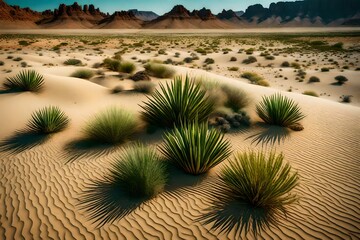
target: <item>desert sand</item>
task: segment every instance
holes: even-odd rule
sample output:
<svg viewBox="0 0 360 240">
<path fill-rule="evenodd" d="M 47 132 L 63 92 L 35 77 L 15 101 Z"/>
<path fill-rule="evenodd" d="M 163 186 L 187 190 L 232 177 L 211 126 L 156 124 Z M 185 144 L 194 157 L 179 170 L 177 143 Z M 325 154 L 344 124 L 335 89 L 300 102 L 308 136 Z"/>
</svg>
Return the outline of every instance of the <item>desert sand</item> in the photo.
<svg viewBox="0 0 360 240">
<path fill-rule="evenodd" d="M 329 38 L 330 34 L 312 36 L 304 34 L 309 41 L 326 41 L 332 44 L 343 42 L 346 49 L 353 47 L 358 51 L 324 52 L 312 49 L 301 52 L 278 53 L 274 60 L 266 60 L 259 54 L 270 49 L 272 54 L 295 44 L 269 38 L 265 33 L 264 38 L 249 37 L 250 32 L 240 35 L 207 31 L 205 36 L 195 36 L 186 34 L 173 36 L 160 31 L 161 35 L 141 30 L 128 31 L 126 35 L 90 36 L 77 30 L 80 36 L 63 37 L 64 30 L 51 30 L 41 31 L 25 30 L 24 34 L 38 33 L 42 35 L 8 35 L 19 31 L 2 30 L 0 38 L 0 60 L 5 63 L 0 68 L 0 84 L 23 69 L 19 62 L 26 61 L 28 69 L 34 69 L 45 77 L 45 89 L 39 93 L 0 93 L 0 140 L 2 144 L 0 155 L 0 239 L 239 239 L 234 229 L 227 232 L 212 231 L 211 224 L 204 224 L 198 221 L 205 213 L 211 202 L 203 192 L 212 192 L 211 183 L 224 162 L 202 178 L 190 176 L 176 171 L 172 173 L 166 191 L 150 201 L 128 209 L 130 213 L 122 217 L 115 217 L 101 226 L 84 206 L 84 194 L 94 181 L 101 179 L 108 174 L 108 167 L 112 160 L 123 151 L 123 146 L 106 149 L 75 149 L 72 144 L 81 138 L 85 122 L 95 113 L 109 106 L 120 106 L 136 113 L 141 110 L 140 105 L 148 99 L 143 93 L 110 93 L 114 87 L 121 85 L 126 89 L 132 89 L 132 81 L 126 77 L 119 77 L 119 73 L 101 69 L 105 75 L 95 75 L 90 81 L 69 76 L 77 69 L 92 69 L 93 65 L 125 48 L 122 59 L 135 62 L 138 71 L 143 70 L 143 64 L 137 60 L 167 60 L 181 61 L 195 51 L 206 40 L 220 40 L 218 50 L 203 56 L 197 52 L 199 60 L 171 67 L 175 69 L 177 75 L 207 78 L 242 89 L 251 97 L 251 104 L 246 109 L 253 122 L 251 127 L 243 131 L 231 131 L 225 135 L 230 141 L 235 152 L 251 149 L 277 149 L 300 175 L 300 184 L 294 191 L 300 195 L 300 202 L 289 206 L 286 218 L 278 220 L 277 224 L 261 232 L 256 239 L 358 239 L 360 235 L 360 84 L 359 57 L 359 35 Z M 296 132 L 277 127 L 265 127 L 255 112 L 255 106 L 262 97 L 279 91 L 297 102 L 306 116 L 302 122 L 305 130 Z M 49 139 L 22 141 L 16 140 L 16 131 L 22 130 L 35 110 L 48 105 L 58 105 L 71 119 L 70 126 L 64 131 L 56 134 Z M 293 68 L 285 68 L 280 66 L 283 61 L 295 62 L 296 58 L 298 63 L 306 65 L 313 58 L 315 63 L 303 68 L 307 73 L 303 82 L 298 81 Z M 255 72 L 269 82 L 270 88 L 251 84 L 240 75 L 245 71 Z M 162 131 L 152 134 L 141 133 L 135 140 L 156 146 L 162 143 Z M 149 46 L 131 47 L 133 43 L 148 40 L 159 43 L 149 52 L 141 50 Z M 249 48 L 256 49 L 253 54 L 259 61 L 248 65 L 240 63 L 249 56 L 244 51 Z M 66 66 L 62 63 L 69 58 L 80 59 L 87 66 Z M 332 85 L 336 75 L 344 75 L 350 80 L 341 86 Z M 210 70 L 202 66 L 206 58 L 215 59 Z M 341 103 L 340 95 L 353 95 L 351 103 Z M 320 97 L 305 96 L 301 93 L 307 90 L 315 91 Z M 307 83 L 309 76 L 318 76 L 321 82 Z M 91 41 L 105 41 L 98 44 L 81 44 L 80 39 Z M 52 48 L 62 42 L 69 43 L 56 52 Z M 255 239 L 251 233 L 242 233 L 241 239 Z M 19 40 L 34 41 L 28 46 L 19 46 Z M 152 82 L 157 84 L 171 81 L 152 78 Z M 23 58 L 18 62 L 8 59 L 9 55 Z M 329 57 L 338 62 L 338 67 L 328 62 Z M 320 72 L 322 67 L 331 67 L 330 72 Z M 167 55 L 158 54 L 158 49 L 164 49 Z M 229 71 L 228 67 L 238 67 L 238 71 Z M 176 52 L 180 53 L 180 58 L 173 58 Z M 230 62 L 230 57 L 236 57 L 236 62 Z M 74 31 L 66 31 L 67 35 L 72 35 Z M 261 45 L 267 50 L 257 50 Z"/>
</svg>

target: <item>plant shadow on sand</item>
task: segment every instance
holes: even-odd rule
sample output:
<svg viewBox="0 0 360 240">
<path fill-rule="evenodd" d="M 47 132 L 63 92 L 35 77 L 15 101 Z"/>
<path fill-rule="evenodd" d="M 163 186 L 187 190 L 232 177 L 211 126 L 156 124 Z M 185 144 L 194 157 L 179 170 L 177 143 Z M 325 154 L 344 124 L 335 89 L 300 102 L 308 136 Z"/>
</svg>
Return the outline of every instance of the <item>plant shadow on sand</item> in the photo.
<svg viewBox="0 0 360 240">
<path fill-rule="evenodd" d="M 89 218 L 100 227 L 108 223 L 111 223 L 124 217 L 139 208 L 145 204 L 149 204 L 151 203 L 148 198 L 137 198 L 131 197 L 121 189 L 122 188 L 110 179 L 104 178 L 105 179 L 93 181 L 87 188 L 80 196 L 80 208 L 84 210 L 89 213 Z"/>
<path fill-rule="evenodd" d="M 268 209 L 251 206 L 250 204 L 241 200 L 235 198 L 228 188 L 217 179 L 212 179 L 203 188 L 199 190 L 203 196 L 207 197 L 210 206 L 204 209 L 202 213 L 196 220 L 203 224 L 211 226 L 210 229 L 218 232 L 228 234 L 232 231 L 237 238 L 241 239 L 243 233 L 247 234 L 251 234 L 256 237 L 261 231 L 271 227 L 275 227 L 280 218 L 286 217 L 286 210 L 282 208 Z"/>
<path fill-rule="evenodd" d="M 44 143 L 51 138 L 51 134 L 44 134 L 38 133 L 28 130 L 19 130 L 21 131 L 16 131 L 15 134 L 14 134 L 0 142 L 0 151 L 5 151 L 16 154 L 35 147 Z"/>
<path fill-rule="evenodd" d="M 275 144 L 279 144 L 283 142 L 287 139 L 290 138 L 290 131 L 288 128 L 279 126 L 270 125 L 263 123 L 259 123 L 255 124 L 255 125 L 257 133 L 253 134 L 246 138 L 246 140 L 248 139 L 252 139 L 252 144 L 254 144 L 258 145 L 261 143 L 262 145 L 271 144 L 271 145 Z"/>
<path fill-rule="evenodd" d="M 91 158 L 95 158 L 106 155 L 110 154 L 118 150 L 121 146 L 121 145 L 106 144 L 102 143 L 95 142 L 91 140 L 85 139 L 78 139 L 70 142 L 65 145 L 64 150 L 64 158 L 66 159 L 66 163 L 68 163 L 81 159 L 91 157 Z"/>
<path fill-rule="evenodd" d="M 97 228 L 106 224 L 119 220 L 144 206 L 148 206 L 152 204 L 152 199 L 160 197 L 169 199 L 170 197 L 183 198 L 185 193 L 189 191 L 188 188 L 195 186 L 202 182 L 205 179 L 206 175 L 195 176 L 187 174 L 173 166 L 170 164 L 168 165 L 169 175 L 168 183 L 163 192 L 162 193 L 153 198 L 138 198 L 132 197 L 122 190 L 120 186 L 110 178 L 106 177 L 94 181 L 86 187 L 86 190 L 81 193 L 79 199 L 79 207 L 87 212 L 90 220 L 97 224 Z"/>
<path fill-rule="evenodd" d="M 82 139 L 77 139 L 67 143 L 64 148 L 64 157 L 66 163 L 70 163 L 85 158 L 96 158 L 114 153 L 128 144 L 131 144 L 131 142 L 127 143 L 117 144 L 111 144 L 95 142 L 95 141 L 84 138 L 80 138 Z M 150 134 L 140 133 L 135 136 L 134 139 L 141 139 L 141 142 L 148 144 L 157 142 L 162 133 L 161 132 L 156 134 Z"/>
</svg>

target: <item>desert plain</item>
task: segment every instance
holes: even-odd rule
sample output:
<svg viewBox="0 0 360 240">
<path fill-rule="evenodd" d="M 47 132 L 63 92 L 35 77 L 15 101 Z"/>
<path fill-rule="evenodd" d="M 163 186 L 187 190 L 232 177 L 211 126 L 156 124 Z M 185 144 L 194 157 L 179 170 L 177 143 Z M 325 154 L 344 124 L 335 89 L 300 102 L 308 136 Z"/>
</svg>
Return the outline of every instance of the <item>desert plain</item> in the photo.
<svg viewBox="0 0 360 240">
<path fill-rule="evenodd" d="M 117 32 L 113 30 L 82 30 L 78 32 L 70 30 L 2 30 L 0 37 L 0 84 L 24 70 L 35 70 L 44 77 L 44 89 L 37 93 L 0 90 L 0 239 L 360 239 L 360 231 L 360 33 L 359 29 L 330 29 L 317 31 L 313 29 L 251 30 L 242 31 L 220 30 L 149 30 Z M 122 153 L 125 147 L 135 142 L 141 142 L 155 148 L 162 144 L 165 130 L 141 131 L 127 143 L 111 146 L 81 145 L 86 123 L 94 114 L 110 106 L 117 106 L 139 115 L 152 93 L 139 92 L 132 76 L 150 62 L 163 64 L 174 72 L 174 76 L 162 78 L 152 76 L 146 81 L 159 90 L 159 84 L 170 83 L 175 76 L 188 76 L 195 81 L 208 81 L 224 84 L 245 93 L 250 102 L 244 109 L 251 119 L 250 126 L 226 129 L 225 137 L 231 144 L 233 154 L 251 149 L 273 149 L 284 154 L 286 160 L 299 175 L 299 184 L 293 191 L 300 197 L 298 202 L 287 206 L 287 213 L 255 235 L 250 231 L 238 231 L 241 225 L 231 221 L 222 229 L 214 228 L 214 221 L 201 221 L 211 210 L 216 197 L 210 197 L 218 171 L 227 160 L 200 176 L 188 175 L 177 169 L 172 169 L 164 192 L 149 200 L 139 202 L 119 196 L 112 201 L 120 208 L 107 205 L 106 185 L 93 184 L 105 180 L 114 157 Z M 300 131 L 265 125 L 256 113 L 255 106 L 266 96 L 279 92 L 297 102 L 305 116 L 301 123 L 304 129 Z M 48 105 L 60 107 L 71 120 L 65 130 L 45 138 L 21 135 L 33 112 Z M 105 58 L 133 63 L 135 69 L 129 73 L 109 69 L 104 63 Z M 238 222 L 246 223 L 246 215 L 235 208 L 234 215 Z M 79 69 L 92 73 L 85 77 L 75 74 Z M 88 203 L 89 194 L 97 197 L 98 201 Z M 70 59 L 81 60 L 74 65 L 64 63 Z M 348 80 L 340 85 L 336 78 L 342 76 Z M 245 78 L 251 73 L 255 80 Z"/>
</svg>

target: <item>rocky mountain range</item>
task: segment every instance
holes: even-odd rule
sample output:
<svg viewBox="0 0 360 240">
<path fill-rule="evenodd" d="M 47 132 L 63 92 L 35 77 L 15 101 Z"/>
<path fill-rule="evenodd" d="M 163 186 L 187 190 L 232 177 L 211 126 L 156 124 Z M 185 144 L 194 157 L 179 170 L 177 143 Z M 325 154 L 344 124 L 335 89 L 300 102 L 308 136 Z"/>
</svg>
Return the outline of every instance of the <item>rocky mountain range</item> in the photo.
<svg viewBox="0 0 360 240">
<path fill-rule="evenodd" d="M 332 26 L 360 26 L 360 0 L 307 0 L 291 2 L 283 2 L 271 3 L 268 9 L 259 4 L 256 4 L 248 7 L 245 12 L 229 10 L 224 10 L 216 15 L 212 13 L 210 9 L 203 8 L 199 10 L 190 11 L 181 5 L 174 6 L 172 10 L 160 16 L 150 11 L 141 11 L 134 9 L 127 11 L 115 11 L 112 15 L 102 12 L 92 4 L 80 6 L 77 2 L 71 5 L 60 4 L 58 8 L 54 10 L 48 10 L 41 12 L 34 11 L 29 8 L 21 8 L 17 6 L 10 6 L 4 0 L 0 0 L 0 28 L 121 28 L 153 28 L 157 29 L 176 28 L 192 28 L 196 29 L 205 28 L 234 28 L 257 27 L 276 27 L 289 26 L 293 27 Z"/>
</svg>

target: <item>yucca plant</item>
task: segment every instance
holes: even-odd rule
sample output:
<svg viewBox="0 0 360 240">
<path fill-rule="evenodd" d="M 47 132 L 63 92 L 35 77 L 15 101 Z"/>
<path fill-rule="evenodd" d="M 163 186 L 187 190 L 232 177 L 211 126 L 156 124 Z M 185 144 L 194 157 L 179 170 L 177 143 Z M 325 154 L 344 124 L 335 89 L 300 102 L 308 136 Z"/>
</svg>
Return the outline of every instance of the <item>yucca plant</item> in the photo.
<svg viewBox="0 0 360 240">
<path fill-rule="evenodd" d="M 65 114 L 59 107 L 53 106 L 49 106 L 38 110 L 32 114 L 31 119 L 27 125 L 28 129 L 32 132 L 46 134 L 58 132 L 64 130 L 67 126 L 69 122 L 69 119 Z"/>
<path fill-rule="evenodd" d="M 214 106 L 214 102 L 209 99 L 206 95 L 206 91 L 201 89 L 200 85 L 195 84 L 187 75 L 183 84 L 182 77 L 176 77 L 174 81 L 169 86 L 169 84 L 164 85 L 160 83 L 160 90 L 156 89 L 148 99 L 144 106 L 141 106 L 143 109 L 142 115 L 144 120 L 152 125 L 163 127 L 168 127 L 170 128 L 181 123 L 193 122 L 196 118 L 200 122 L 206 121 L 209 115 L 213 112 Z"/>
<path fill-rule="evenodd" d="M 36 92 L 40 91 L 43 86 L 44 82 L 44 77 L 38 73 L 34 70 L 24 70 L 17 74 L 16 76 L 7 78 L 3 85 L 6 90 L 27 91 Z"/>
<path fill-rule="evenodd" d="M 292 100 L 287 97 L 279 93 L 269 96 L 264 96 L 262 100 L 256 107 L 256 111 L 259 117 L 265 122 L 269 124 L 283 126 L 288 127 L 297 123 L 305 117 L 301 111 L 300 107 Z"/>
<path fill-rule="evenodd" d="M 142 144 L 137 144 L 126 149 L 122 156 L 117 157 L 111 168 L 111 173 L 109 179 L 111 182 L 119 186 L 123 191 L 128 193 L 132 197 L 145 197 L 150 198 L 163 191 L 167 181 L 166 165 L 160 158 L 155 150 L 150 147 L 147 147 Z"/>
<path fill-rule="evenodd" d="M 285 211 L 284 206 L 293 203 L 298 200 L 297 194 L 292 194 L 289 192 L 298 185 L 298 176 L 297 172 L 292 172 L 289 163 L 283 164 L 284 155 L 272 151 L 268 154 L 262 151 L 257 152 L 253 151 L 243 153 L 240 153 L 222 169 L 219 175 L 221 182 L 229 188 L 232 196 L 240 201 L 245 202 L 254 207 L 264 208 L 268 210 L 274 208 Z"/>
<path fill-rule="evenodd" d="M 231 151 L 229 141 L 224 139 L 224 134 L 214 128 L 209 129 L 207 123 L 199 123 L 197 121 L 174 128 L 171 132 L 166 133 L 164 139 L 165 143 L 160 148 L 161 153 L 170 161 L 180 168 L 182 168 L 185 172 L 196 175 L 204 173 L 224 160 L 230 155 Z"/>
<path fill-rule="evenodd" d="M 84 129 L 84 132 L 89 140 L 102 143 L 108 143 L 112 144 L 124 142 L 133 136 L 137 131 L 139 126 L 139 122 L 136 116 L 130 112 L 119 108 L 111 107 L 97 114 L 89 121 Z"/>
</svg>

